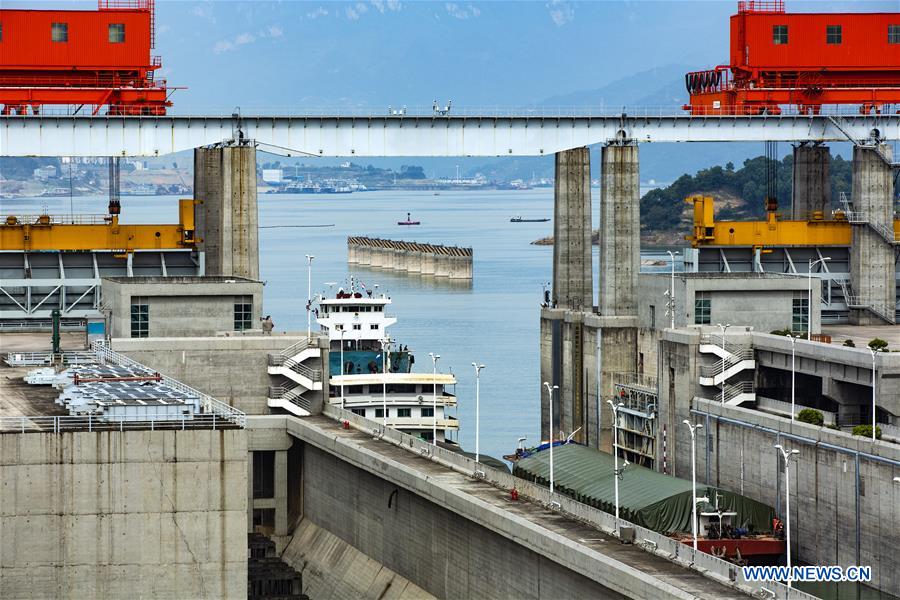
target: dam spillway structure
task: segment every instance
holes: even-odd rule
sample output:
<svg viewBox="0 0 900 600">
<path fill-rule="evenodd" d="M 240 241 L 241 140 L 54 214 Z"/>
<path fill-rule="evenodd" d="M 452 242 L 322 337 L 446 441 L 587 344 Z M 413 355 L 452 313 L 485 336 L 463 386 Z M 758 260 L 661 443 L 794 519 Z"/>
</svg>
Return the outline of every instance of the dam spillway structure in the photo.
<svg viewBox="0 0 900 600">
<path fill-rule="evenodd" d="M 473 249 L 469 248 L 365 237 L 347 237 L 348 264 L 377 268 L 403 273 L 445 278 L 449 280 L 471 281 L 473 277 Z"/>
</svg>

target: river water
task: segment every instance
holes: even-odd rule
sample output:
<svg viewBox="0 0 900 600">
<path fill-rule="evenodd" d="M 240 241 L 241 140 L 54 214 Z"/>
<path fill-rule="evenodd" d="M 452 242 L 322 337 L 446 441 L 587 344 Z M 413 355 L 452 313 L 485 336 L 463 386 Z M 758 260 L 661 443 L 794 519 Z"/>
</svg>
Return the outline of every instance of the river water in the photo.
<svg viewBox="0 0 900 600">
<path fill-rule="evenodd" d="M 398 343 L 408 345 L 418 359 L 414 370 L 427 373 L 431 367 L 428 352 L 440 354 L 439 371 L 452 371 L 457 377 L 459 440 L 465 449 L 475 450 L 475 388 L 473 360 L 486 365 L 481 376 L 481 451 L 497 457 L 514 449 L 517 438 L 527 436 L 529 443 L 539 441 L 539 312 L 543 283 L 551 281 L 552 246 L 531 246 L 532 240 L 552 234 L 552 223 L 510 223 L 510 217 L 553 218 L 552 188 L 522 191 L 367 192 L 342 195 L 259 195 L 261 279 L 266 281 L 263 314 L 271 314 L 278 330 L 305 331 L 307 284 L 306 254 L 314 255 L 312 272 L 313 294 L 328 291 L 327 281 L 343 284 L 352 273 L 369 288 L 376 284 L 393 298 L 392 312 L 399 319 L 389 332 Z M 346 237 L 360 235 L 473 247 L 475 276 L 470 286 L 370 269 L 349 269 L 346 260 Z M 22 199 L 0 201 L 0 214 L 34 213 L 43 205 L 53 214 L 105 213 L 105 197 L 75 197 Z M 177 223 L 177 197 L 122 197 L 122 221 L 134 223 Z M 414 228 L 396 225 L 409 213 L 423 224 Z M 293 227 L 303 225 L 334 225 L 330 227 Z M 598 223 L 596 200 L 593 223 Z"/>
</svg>

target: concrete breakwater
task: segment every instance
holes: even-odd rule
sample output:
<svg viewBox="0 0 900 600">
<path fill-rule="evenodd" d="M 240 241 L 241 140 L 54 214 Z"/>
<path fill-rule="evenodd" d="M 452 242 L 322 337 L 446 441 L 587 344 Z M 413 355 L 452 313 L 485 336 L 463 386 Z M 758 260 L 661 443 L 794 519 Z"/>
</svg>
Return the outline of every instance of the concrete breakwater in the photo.
<svg viewBox="0 0 900 600">
<path fill-rule="evenodd" d="M 440 278 L 445 277 L 449 279 L 471 280 L 473 276 L 473 253 L 472 248 L 455 247 L 413 242 L 363 237 L 347 237 L 348 264 L 380 268 L 400 272 L 428 275 Z"/>
</svg>

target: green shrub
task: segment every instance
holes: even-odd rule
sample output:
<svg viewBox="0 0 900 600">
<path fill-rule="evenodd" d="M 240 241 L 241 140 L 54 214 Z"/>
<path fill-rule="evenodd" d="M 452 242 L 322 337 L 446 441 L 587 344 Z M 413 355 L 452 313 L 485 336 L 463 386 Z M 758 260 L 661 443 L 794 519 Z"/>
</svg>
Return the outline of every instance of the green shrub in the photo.
<svg viewBox="0 0 900 600">
<path fill-rule="evenodd" d="M 797 416 L 797 420 L 807 423 L 820 426 L 824 425 L 824 418 L 823 413 L 817 410 L 808 408 L 801 410 Z"/>
<path fill-rule="evenodd" d="M 852 435 L 856 435 L 871 438 L 872 432 L 872 425 L 858 425 L 853 427 Z M 876 427 L 876 431 L 875 433 L 876 439 L 881 439 L 882 435 L 881 427 Z"/>
<path fill-rule="evenodd" d="M 888 347 L 888 342 L 882 339 L 876 337 L 868 343 L 868 347 L 874 350 L 881 351 L 886 351 Z"/>
<path fill-rule="evenodd" d="M 853 341 L 853 340 L 848 338 L 848 339 L 843 342 L 843 346 L 848 347 L 856 347 L 854 342 Z"/>
<path fill-rule="evenodd" d="M 840 427 L 835 423 L 831 423 L 824 426 L 826 427 L 826 428 L 834 430 L 840 431 Z"/>
<path fill-rule="evenodd" d="M 786 336 L 790 336 L 792 333 L 791 329 L 787 328 L 779 330 L 774 330 L 770 332 L 773 335 Z"/>
</svg>

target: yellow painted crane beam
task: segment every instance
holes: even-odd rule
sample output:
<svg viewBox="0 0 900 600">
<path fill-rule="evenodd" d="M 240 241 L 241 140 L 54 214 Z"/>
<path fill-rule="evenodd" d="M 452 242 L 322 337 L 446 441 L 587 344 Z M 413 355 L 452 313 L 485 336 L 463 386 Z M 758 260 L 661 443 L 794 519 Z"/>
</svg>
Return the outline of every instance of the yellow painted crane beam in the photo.
<svg viewBox="0 0 900 600">
<path fill-rule="evenodd" d="M 32 216 L 7 216 L 0 224 L 0 251 L 54 251 L 111 250 L 125 253 L 148 249 L 174 249 L 193 248 L 201 240 L 195 239 L 194 206 L 197 202 L 192 199 L 181 199 L 179 203 L 179 224 L 121 224 L 118 215 L 85 215 L 63 216 L 40 215 Z"/>
<path fill-rule="evenodd" d="M 761 248 L 770 247 L 803 246 L 849 246 L 852 242 L 852 227 L 841 211 L 837 211 L 832 219 L 826 219 L 820 214 L 814 214 L 812 219 L 796 221 L 790 220 L 779 220 L 776 213 L 768 212 L 766 221 L 716 221 L 714 217 L 713 198 L 708 196 L 695 195 L 687 197 L 685 201 L 693 204 L 693 234 L 684 237 L 695 248 L 702 246 L 735 246 Z M 896 239 L 900 239 L 900 220 L 895 220 L 893 224 Z"/>
</svg>

